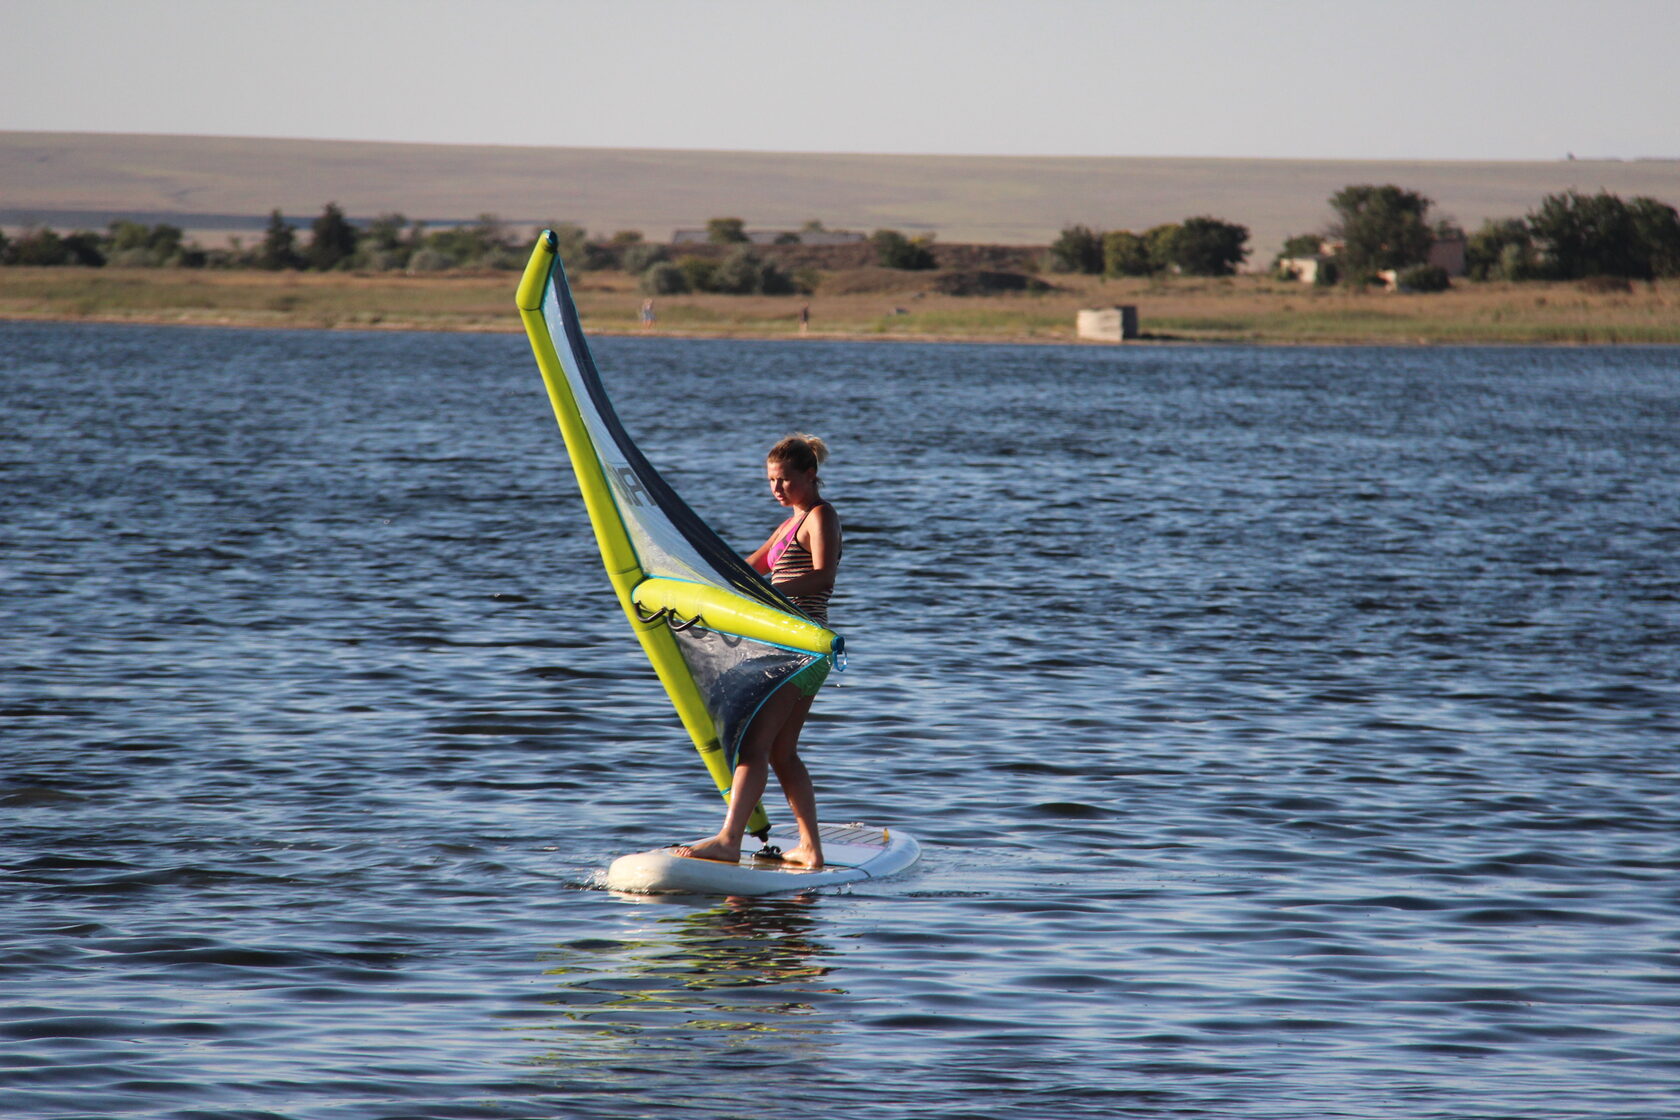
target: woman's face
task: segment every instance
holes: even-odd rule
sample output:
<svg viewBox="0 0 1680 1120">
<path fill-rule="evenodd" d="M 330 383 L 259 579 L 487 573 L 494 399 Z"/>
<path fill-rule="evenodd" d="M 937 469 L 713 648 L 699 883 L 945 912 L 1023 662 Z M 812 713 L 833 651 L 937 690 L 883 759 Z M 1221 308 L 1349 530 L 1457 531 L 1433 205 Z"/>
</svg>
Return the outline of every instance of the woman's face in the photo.
<svg viewBox="0 0 1680 1120">
<path fill-rule="evenodd" d="M 768 460 L 766 466 L 768 482 L 775 500 L 784 506 L 795 507 L 809 506 L 817 498 L 816 470 L 802 470 L 783 462 Z"/>
</svg>

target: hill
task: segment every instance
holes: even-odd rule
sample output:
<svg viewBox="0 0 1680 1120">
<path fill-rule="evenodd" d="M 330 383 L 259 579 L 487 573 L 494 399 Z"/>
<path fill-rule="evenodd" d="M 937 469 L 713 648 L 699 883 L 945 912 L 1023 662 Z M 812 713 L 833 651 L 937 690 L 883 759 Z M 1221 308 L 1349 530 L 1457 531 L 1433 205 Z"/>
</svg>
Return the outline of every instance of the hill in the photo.
<svg viewBox="0 0 1680 1120">
<path fill-rule="evenodd" d="M 655 241 L 719 215 L 740 216 L 752 227 L 795 228 L 813 218 L 832 228 L 934 233 L 943 242 L 1042 245 L 1068 224 L 1138 229 L 1203 213 L 1250 227 L 1253 264 L 1264 264 L 1290 234 L 1320 229 L 1329 217 L 1327 198 L 1347 183 L 1395 183 L 1435 199 L 1435 213 L 1473 228 L 1486 218 L 1522 215 L 1547 194 L 1571 188 L 1680 201 L 1680 161 L 1434 162 L 1249 160 L 1205 158 L 913 156 L 437 145 L 189 136 L 0 131 L 0 224 L 46 223 L 60 229 L 103 226 L 115 216 L 170 222 L 200 235 L 255 231 L 274 207 L 295 218 L 312 218 L 330 200 L 358 219 L 389 211 L 432 221 L 461 221 L 491 212 L 514 225 L 572 221 L 598 234 L 634 228 Z"/>
</svg>

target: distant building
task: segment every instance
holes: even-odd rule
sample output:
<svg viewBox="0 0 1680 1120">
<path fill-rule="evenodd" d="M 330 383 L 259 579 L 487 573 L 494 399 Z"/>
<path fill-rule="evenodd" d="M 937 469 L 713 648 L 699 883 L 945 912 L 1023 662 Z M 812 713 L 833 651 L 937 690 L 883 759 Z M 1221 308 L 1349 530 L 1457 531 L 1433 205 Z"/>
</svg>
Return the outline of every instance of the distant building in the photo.
<svg viewBox="0 0 1680 1120">
<path fill-rule="evenodd" d="M 1426 263 L 1443 268 L 1450 277 L 1464 277 L 1467 273 L 1466 251 L 1467 247 L 1467 237 L 1457 236 L 1435 239 L 1431 245 Z"/>
<path fill-rule="evenodd" d="M 1467 239 L 1461 235 L 1433 239 L 1425 263 L 1442 268 L 1452 278 L 1467 276 Z M 1326 244 L 1326 253 L 1313 256 L 1280 258 L 1277 263 L 1277 272 L 1308 284 L 1316 284 L 1321 269 L 1333 256 L 1334 251 L 1340 248 L 1340 244 Z M 1398 270 L 1386 270 L 1377 274 L 1389 287 L 1394 286 L 1390 275 Z"/>
<path fill-rule="evenodd" d="M 810 246 L 824 246 L 854 244 L 866 241 L 868 236 L 860 232 L 845 230 L 746 230 L 747 242 L 754 245 L 794 244 Z M 710 244 L 709 231 L 702 229 L 681 229 L 673 232 L 672 245 Z"/>
</svg>

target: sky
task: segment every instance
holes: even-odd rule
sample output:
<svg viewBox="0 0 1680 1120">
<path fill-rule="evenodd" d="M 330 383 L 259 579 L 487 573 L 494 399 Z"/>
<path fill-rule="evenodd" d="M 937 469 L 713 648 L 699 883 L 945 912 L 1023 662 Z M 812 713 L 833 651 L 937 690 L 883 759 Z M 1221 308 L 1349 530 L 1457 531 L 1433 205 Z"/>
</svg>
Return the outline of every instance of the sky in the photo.
<svg viewBox="0 0 1680 1120">
<path fill-rule="evenodd" d="M 1666 0 L 612 0 L 0 0 L 8 47 L 0 75 L 0 130 L 124 132 L 543 146 L 982 155 L 1185 156 L 1304 159 L 1513 160 L 1680 158 L 1680 4 Z"/>
</svg>

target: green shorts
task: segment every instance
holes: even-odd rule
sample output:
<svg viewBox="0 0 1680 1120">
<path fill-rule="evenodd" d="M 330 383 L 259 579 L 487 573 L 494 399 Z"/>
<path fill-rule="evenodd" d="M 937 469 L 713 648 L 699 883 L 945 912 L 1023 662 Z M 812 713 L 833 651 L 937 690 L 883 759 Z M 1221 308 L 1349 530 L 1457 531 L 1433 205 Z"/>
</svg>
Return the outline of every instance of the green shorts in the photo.
<svg viewBox="0 0 1680 1120">
<path fill-rule="evenodd" d="M 795 674 L 789 681 L 803 696 L 814 697 L 827 679 L 831 668 L 831 658 L 822 657 Z"/>
</svg>

